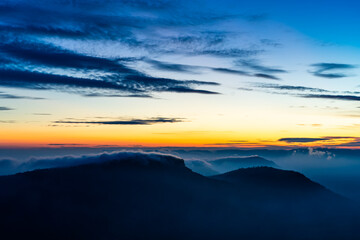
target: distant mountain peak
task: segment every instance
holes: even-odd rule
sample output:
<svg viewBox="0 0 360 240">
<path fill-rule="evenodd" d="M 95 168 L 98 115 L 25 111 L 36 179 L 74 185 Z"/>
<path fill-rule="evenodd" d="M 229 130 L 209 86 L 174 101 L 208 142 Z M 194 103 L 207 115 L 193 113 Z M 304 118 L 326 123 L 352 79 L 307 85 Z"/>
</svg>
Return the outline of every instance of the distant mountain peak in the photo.
<svg viewBox="0 0 360 240">
<path fill-rule="evenodd" d="M 250 168 L 243 168 L 232 171 L 222 174 L 214 176 L 212 178 L 242 185 L 244 184 L 248 186 L 258 187 L 272 189 L 272 190 L 279 189 L 283 189 L 285 192 L 288 191 L 288 193 L 308 191 L 319 190 L 323 191 L 325 188 L 319 184 L 312 181 L 302 174 L 298 172 L 289 170 L 284 170 L 278 169 L 271 167 L 252 167 Z"/>
<path fill-rule="evenodd" d="M 261 164 L 272 165 L 276 165 L 274 162 L 266 159 L 257 155 L 253 155 L 249 156 L 232 156 L 221 158 L 209 161 L 209 162 L 218 164 L 222 164 L 226 162 L 230 162 L 237 163 L 235 162 L 252 163 Z"/>
<path fill-rule="evenodd" d="M 261 157 L 256 155 L 251 155 L 253 156 L 234 156 L 216 159 L 208 162 L 212 164 L 212 165 L 214 169 L 220 173 L 223 173 L 235 170 L 241 168 L 258 167 L 262 166 L 267 167 L 278 167 L 274 162 Z"/>
<path fill-rule="evenodd" d="M 130 151 L 122 151 L 116 152 L 105 153 L 94 155 L 72 156 L 68 156 L 56 158 L 44 158 L 32 159 L 27 162 L 17 165 L 10 171 L 14 173 L 30 171 L 39 169 L 43 169 L 63 167 L 68 167 L 89 164 L 106 163 L 111 162 L 112 164 L 116 163 L 123 164 L 123 163 L 130 164 L 146 166 L 155 165 L 159 165 L 171 167 L 178 167 L 185 168 L 184 160 L 175 156 L 171 155 L 167 155 L 158 153 L 149 153 Z"/>
</svg>

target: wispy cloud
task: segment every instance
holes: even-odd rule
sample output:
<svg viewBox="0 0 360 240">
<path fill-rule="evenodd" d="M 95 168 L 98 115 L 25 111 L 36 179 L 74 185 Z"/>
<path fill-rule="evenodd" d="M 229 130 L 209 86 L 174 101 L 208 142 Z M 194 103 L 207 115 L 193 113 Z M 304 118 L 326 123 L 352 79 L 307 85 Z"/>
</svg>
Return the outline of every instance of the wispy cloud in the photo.
<svg viewBox="0 0 360 240">
<path fill-rule="evenodd" d="M 14 61 L 22 61 L 35 67 L 41 65 L 41 66 L 65 68 L 85 70 L 101 70 L 114 73 L 133 74 L 137 72 L 120 63 L 120 61 L 115 59 L 114 60 L 100 57 L 90 56 L 73 52 L 73 51 L 63 49 L 49 44 L 45 44 L 38 42 L 29 42 L 23 41 L 21 42 L 13 42 L 2 44 L 0 46 L 1 52 Z"/>
<path fill-rule="evenodd" d="M 85 94 L 82 96 L 87 97 L 96 97 L 113 98 L 154 98 L 150 95 L 144 94 L 111 94 L 93 93 L 88 93 L 90 94 Z"/>
<path fill-rule="evenodd" d="M 244 76 L 250 76 L 251 74 L 245 71 L 238 70 L 226 68 L 211 68 L 211 70 L 222 73 L 231 74 L 239 75 Z"/>
<path fill-rule="evenodd" d="M 87 146 L 87 144 L 71 143 L 51 143 L 46 145 L 51 146 L 61 146 L 59 147 L 68 146 Z"/>
<path fill-rule="evenodd" d="M 53 114 L 49 113 L 33 113 L 33 115 L 42 116 L 49 116 Z"/>
<path fill-rule="evenodd" d="M 359 92 L 355 91 L 333 91 L 321 88 L 316 88 L 303 86 L 291 85 L 274 84 L 264 83 L 250 83 L 251 86 L 256 87 L 254 88 L 261 91 L 264 90 L 273 90 L 264 92 L 275 94 L 279 94 L 288 95 L 296 97 L 306 98 L 323 99 L 337 100 L 348 101 L 360 101 Z"/>
<path fill-rule="evenodd" d="M 220 67 L 211 67 L 203 66 L 191 65 L 172 63 L 155 60 L 147 59 L 144 61 L 146 62 L 152 65 L 152 66 L 158 70 L 173 72 L 187 73 L 196 74 L 201 73 L 202 70 L 209 70 L 220 73 L 237 75 L 251 77 L 255 77 L 268 79 L 275 80 L 279 80 L 279 78 L 273 75 L 264 73 L 254 73 L 247 71 L 239 70 L 239 69 Z"/>
<path fill-rule="evenodd" d="M 309 138 L 306 137 L 302 138 L 282 138 L 277 141 L 280 141 L 290 143 L 307 143 L 320 141 L 329 140 L 326 138 Z"/>
<path fill-rule="evenodd" d="M 265 89 L 282 90 L 287 91 L 297 91 L 304 92 L 302 91 L 317 92 L 330 92 L 329 90 L 318 88 L 308 87 L 304 86 L 290 85 L 277 84 L 261 83 L 252 84 L 258 88 Z"/>
<path fill-rule="evenodd" d="M 0 111 L 6 111 L 13 110 L 15 109 L 7 107 L 1 106 L 0 107 Z"/>
<path fill-rule="evenodd" d="M 246 68 L 264 73 L 273 73 L 271 74 L 280 73 L 287 73 L 287 71 L 279 68 L 272 67 L 268 67 L 261 64 L 260 63 L 260 62 L 253 60 L 240 60 L 236 62 L 239 65 Z"/>
<path fill-rule="evenodd" d="M 87 91 L 90 95 L 95 93 L 104 95 L 100 90 L 113 91 L 106 95 L 117 95 L 116 92 L 121 92 L 144 93 L 141 95 L 146 95 L 146 93 L 155 91 L 160 92 L 180 92 L 207 94 L 216 92 L 192 88 L 196 85 L 219 85 L 218 83 L 189 80 L 178 80 L 166 78 L 157 78 L 146 75 L 134 69 L 127 67 L 122 61 L 122 59 L 110 59 L 99 57 L 89 56 L 60 48 L 48 44 L 36 43 L 21 43 L 1 44 L 0 49 L 6 53 L 13 63 L 4 67 L 0 68 L 0 73 L 2 77 L 0 80 L 0 86 L 36 89 L 57 89 L 62 87 L 63 91 L 77 92 L 75 88 L 80 88 L 81 91 Z M 54 74 L 52 68 L 62 68 L 62 74 Z M 87 73 L 90 70 L 96 71 L 91 74 Z M 31 70 L 23 70 L 25 67 Z M 74 70 L 78 74 L 73 74 Z M 128 62 L 128 59 L 123 60 Z"/>
<path fill-rule="evenodd" d="M 255 74 L 253 75 L 260 78 L 264 78 L 274 80 L 280 80 L 279 78 L 273 75 L 260 73 Z"/>
<path fill-rule="evenodd" d="M 352 101 L 360 101 L 360 96 L 350 95 L 335 95 L 317 94 L 306 94 L 308 95 L 303 95 L 300 97 L 306 98 L 310 98 L 327 99 L 337 100 Z"/>
<path fill-rule="evenodd" d="M 155 53 L 170 53 L 199 55 L 228 56 L 234 57 L 255 55 L 263 50 L 232 47 L 227 48 L 221 45 L 230 33 L 211 28 L 199 31 L 199 26 L 210 25 L 235 19 L 239 19 L 251 22 L 258 22 L 267 19 L 263 13 L 247 14 L 236 13 L 230 14 L 219 11 L 212 11 L 189 7 L 194 4 L 190 1 L 159 1 L 147 4 L 148 1 L 107 1 L 103 2 L 95 1 L 78 1 L 74 4 L 59 1 L 42 1 L 41 5 L 34 1 L 29 1 L 17 1 L 17 3 L 6 2 L 1 4 L 0 13 L 3 23 L 0 27 L 0 32 L 6 35 L 16 35 L 22 37 L 72 39 L 79 40 L 116 41 L 132 48 L 136 48 Z M 176 34 L 159 34 L 157 29 L 177 29 Z M 187 27 L 185 31 L 180 29 Z M 143 35 L 147 36 L 145 41 Z M 37 18 L 42 15 L 42 19 Z"/>
<path fill-rule="evenodd" d="M 309 143 L 322 141 L 326 141 L 343 140 L 350 140 L 357 139 L 356 137 L 350 136 L 323 136 L 325 137 L 313 138 L 304 137 L 298 138 L 282 138 L 277 141 L 280 141 L 290 143 Z"/>
<path fill-rule="evenodd" d="M 280 80 L 280 78 L 274 74 L 288 73 L 286 72 L 289 72 L 285 70 L 280 68 L 274 67 L 269 67 L 264 65 L 259 61 L 255 59 L 251 58 L 246 58 L 248 59 L 244 59 L 236 60 L 235 63 L 237 66 L 248 70 L 248 71 L 253 72 L 252 75 L 257 77 L 275 80 Z"/>
<path fill-rule="evenodd" d="M 13 120 L 0 120 L 0 123 L 5 124 L 11 123 L 15 123 L 15 121 Z"/>
<path fill-rule="evenodd" d="M 159 1 L 155 4 L 144 1 L 122 1 L 118 3 L 111 1 L 100 4 L 96 1 L 87 2 L 79 1 L 74 4 L 60 4 L 56 1 L 44 1 L 40 4 L 31 4 L 32 1 L 18 1 L 17 3 L 5 2 L 0 4 L 1 25 L 0 30 L 2 34 L 0 47 L 1 75 L 0 86 L 36 89 L 47 89 L 65 91 L 88 96 L 127 96 L 135 95 L 149 96 L 153 92 L 165 92 L 211 94 L 218 92 L 205 89 L 198 89 L 197 86 L 211 84 L 207 82 L 183 79 L 157 78 L 138 70 L 134 66 L 130 67 L 128 63 L 135 63 L 144 59 L 158 70 L 195 73 L 198 67 L 173 63 L 168 63 L 150 59 L 145 55 L 158 56 L 169 54 L 175 54 L 189 57 L 203 55 L 221 58 L 241 58 L 254 57 L 260 54 L 265 50 L 253 47 L 228 44 L 229 38 L 234 33 L 214 28 L 208 25 L 236 19 L 251 22 L 264 20 L 265 16 L 261 14 L 230 14 L 218 12 L 210 12 L 188 8 L 187 3 L 179 1 L 171 3 L 167 1 Z M 84 51 L 83 46 L 90 42 L 112 44 L 116 41 L 116 51 L 109 57 L 103 52 Z M 227 69 L 221 67 L 212 69 L 215 71 L 234 74 L 243 74 L 239 69 Z M 157 30 L 166 28 L 177 30 L 170 34 L 162 34 Z M 69 40 L 78 42 L 70 49 L 65 47 Z M 130 49 L 137 54 L 128 54 L 124 56 L 120 54 Z M 198 26 L 209 26 L 199 31 Z M 3 95 L 2 98 L 10 98 L 10 95 Z M 271 78 L 264 75 L 255 75 L 260 77 Z M 110 15 L 108 9 L 113 10 Z"/>
<path fill-rule="evenodd" d="M 262 50 L 251 50 L 245 49 L 233 48 L 231 49 L 224 49 L 212 50 L 208 50 L 198 51 L 190 53 L 190 54 L 201 55 L 207 55 L 219 57 L 224 57 L 229 58 L 227 57 L 236 58 L 243 58 L 252 57 L 258 55 L 264 51 Z"/>
<path fill-rule="evenodd" d="M 277 48 L 282 46 L 282 44 L 280 44 L 280 43 L 270 39 L 260 39 L 260 42 L 265 45 L 268 46 L 275 47 Z"/>
<path fill-rule="evenodd" d="M 177 118 L 166 118 L 161 117 L 157 118 L 140 119 L 120 120 L 116 120 L 96 121 L 76 121 L 62 120 L 53 122 L 53 123 L 58 124 L 85 124 L 106 125 L 150 125 L 162 123 L 177 123 L 185 121 L 183 120 L 185 119 Z"/>
<path fill-rule="evenodd" d="M 185 73 L 197 73 L 195 72 L 203 67 L 181 64 L 171 63 L 160 61 L 155 60 L 151 59 L 147 59 L 144 61 L 150 64 L 155 68 L 159 70 L 166 71 L 176 72 Z"/>
<path fill-rule="evenodd" d="M 0 98 L 5 99 L 20 99 L 37 100 L 43 100 L 46 98 L 37 97 L 23 96 L 19 95 L 11 94 L 0 92 Z"/>
<path fill-rule="evenodd" d="M 356 66 L 354 65 L 349 64 L 331 63 L 318 63 L 310 65 L 314 68 L 314 70 L 310 72 L 315 76 L 326 78 L 341 78 L 350 76 L 346 73 L 337 71 L 345 71 L 347 70 L 356 68 Z"/>
<path fill-rule="evenodd" d="M 129 87 L 123 86 L 115 82 L 108 81 L 102 80 L 98 80 L 90 78 L 85 78 L 70 76 L 56 74 L 46 73 L 35 71 L 28 71 L 13 69 L 0 69 L 0 75 L 2 76 L 0 80 L 0 86 L 23 88 L 34 89 L 56 89 L 59 87 L 76 87 L 85 88 L 106 89 L 110 90 L 133 91 L 135 92 L 139 90 Z"/>
</svg>

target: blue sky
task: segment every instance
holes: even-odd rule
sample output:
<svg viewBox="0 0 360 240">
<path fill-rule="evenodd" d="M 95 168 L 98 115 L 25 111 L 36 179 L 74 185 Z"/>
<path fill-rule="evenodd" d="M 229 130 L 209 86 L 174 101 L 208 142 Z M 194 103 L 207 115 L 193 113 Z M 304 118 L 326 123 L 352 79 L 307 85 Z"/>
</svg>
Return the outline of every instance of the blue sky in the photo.
<svg viewBox="0 0 360 240">
<path fill-rule="evenodd" d="M 117 1 L 54 1 L 3 1 L 0 5 L 0 29 L 1 33 L 0 62 L 1 131 L 5 133 L 0 140 L 1 146 L 47 146 L 51 144 L 85 144 L 92 145 L 198 146 L 281 147 L 322 145 L 326 146 L 357 147 L 360 133 L 358 125 L 360 93 L 358 77 L 359 65 L 358 3 L 354 1 L 250 1 L 166 1 L 129 0 Z"/>
</svg>

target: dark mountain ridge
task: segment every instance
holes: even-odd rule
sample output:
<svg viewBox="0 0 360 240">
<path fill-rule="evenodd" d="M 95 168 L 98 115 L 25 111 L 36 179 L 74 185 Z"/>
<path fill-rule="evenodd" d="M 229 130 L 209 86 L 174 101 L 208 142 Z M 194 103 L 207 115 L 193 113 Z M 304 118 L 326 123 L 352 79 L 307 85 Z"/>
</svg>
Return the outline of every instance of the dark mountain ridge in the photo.
<svg viewBox="0 0 360 240">
<path fill-rule="evenodd" d="M 298 186 L 285 186 L 297 189 L 299 185 L 306 185 L 303 191 L 310 191 L 311 195 L 319 191 L 319 197 L 315 199 L 308 198 L 307 195 L 296 196 L 297 201 L 282 200 L 283 195 L 277 194 L 270 198 L 264 198 L 262 194 L 252 194 L 261 192 L 261 181 L 250 182 L 246 189 L 243 179 L 264 179 L 281 174 L 280 179 L 288 179 L 287 173 L 269 168 L 245 169 L 209 178 L 197 174 L 186 168 L 182 160 L 169 156 L 158 156 L 156 161 L 152 156 L 134 156 L 118 160 L 112 159 L 98 163 L 88 163 L 84 165 L 39 170 L 0 177 L 0 233 L 3 239 L 186 239 L 266 239 L 284 238 L 291 239 L 355 239 L 359 237 L 358 222 L 358 214 L 348 201 L 306 179 L 297 178 Z M 266 187 L 275 188 L 281 181 L 274 180 Z M 265 177 L 255 178 L 259 170 Z M 305 201 L 306 206 L 297 204 Z"/>
<path fill-rule="evenodd" d="M 332 192 L 321 185 L 312 181 L 300 173 L 294 171 L 282 170 L 270 167 L 253 167 L 251 168 L 243 168 L 222 174 L 213 176 L 210 178 L 231 183 L 242 189 L 242 190 L 253 194 L 263 198 L 277 198 L 277 202 L 287 201 L 291 200 L 291 203 L 313 199 L 321 200 L 323 198 L 327 198 L 340 201 L 344 201 L 344 199 L 339 195 Z"/>
</svg>

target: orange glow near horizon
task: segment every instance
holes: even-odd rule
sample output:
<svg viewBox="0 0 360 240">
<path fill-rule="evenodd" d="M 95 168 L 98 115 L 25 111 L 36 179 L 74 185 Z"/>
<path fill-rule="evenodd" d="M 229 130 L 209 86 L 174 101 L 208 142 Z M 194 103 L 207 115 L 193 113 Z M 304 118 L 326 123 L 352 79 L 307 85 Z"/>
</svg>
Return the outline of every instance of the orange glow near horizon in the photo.
<svg viewBox="0 0 360 240">
<path fill-rule="evenodd" d="M 113 147 L 207 147 L 211 148 L 222 147 L 247 148 L 287 148 L 310 147 L 314 148 L 319 147 L 342 148 L 359 148 L 356 146 L 345 145 L 354 141 L 358 138 L 337 138 L 312 142 L 290 142 L 280 141 L 276 138 L 265 140 L 257 140 L 256 138 L 247 140 L 232 140 L 235 139 L 242 139 L 233 137 L 237 134 L 233 134 L 207 133 L 185 133 L 149 134 L 140 136 L 135 133 L 133 136 L 128 135 L 104 134 L 105 135 L 88 134 L 80 134 L 57 131 L 56 132 L 28 130 L 26 133 L 21 130 L 9 132 L 3 131 L 2 139 L 0 141 L 0 147 L 19 148 L 48 147 Z M 21 140 L 15 136 L 21 132 L 23 134 Z"/>
<path fill-rule="evenodd" d="M 146 147 L 226 147 L 249 148 L 286 148 L 309 147 L 326 147 L 357 148 L 356 144 L 350 145 L 357 141 L 358 130 L 354 131 L 352 127 L 346 128 L 339 124 L 346 124 L 350 126 L 354 123 L 352 119 L 320 117 L 317 121 L 324 124 L 296 124 L 299 122 L 310 122 L 307 116 L 301 121 L 297 115 L 287 114 L 269 115 L 265 122 L 259 113 L 253 113 L 254 116 L 243 117 L 235 112 L 226 117 L 222 116 L 204 114 L 193 119 L 184 117 L 185 121 L 172 123 L 161 123 L 145 125 L 112 125 L 90 124 L 54 124 L 54 118 L 49 118 L 36 122 L 23 122 L 0 125 L 0 147 L 18 147 L 34 147 L 79 146 L 97 147 L 107 145 L 123 147 L 141 146 Z M 308 142 L 296 141 L 296 138 L 310 138 Z M 295 141 L 278 141 L 283 138 L 295 138 Z M 321 140 L 311 141 L 318 138 Z"/>
</svg>

